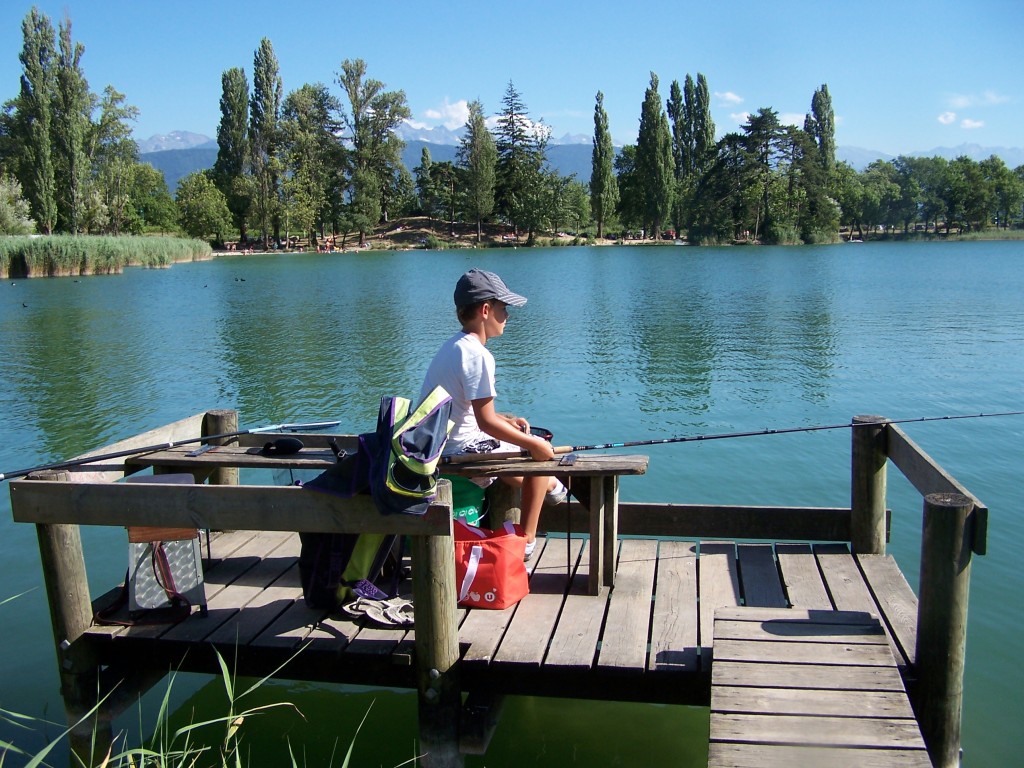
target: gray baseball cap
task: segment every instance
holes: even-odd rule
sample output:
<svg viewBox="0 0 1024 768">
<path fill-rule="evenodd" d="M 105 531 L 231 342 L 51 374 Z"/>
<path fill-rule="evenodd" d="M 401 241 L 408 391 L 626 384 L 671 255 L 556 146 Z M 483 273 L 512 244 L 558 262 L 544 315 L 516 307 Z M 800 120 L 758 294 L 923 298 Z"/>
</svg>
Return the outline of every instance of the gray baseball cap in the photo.
<svg viewBox="0 0 1024 768">
<path fill-rule="evenodd" d="M 462 275 L 456 286 L 454 294 L 454 300 L 457 307 L 467 306 L 490 300 L 497 300 L 514 307 L 520 307 L 526 304 L 526 298 L 509 290 L 503 280 L 495 273 L 474 268 Z"/>
</svg>

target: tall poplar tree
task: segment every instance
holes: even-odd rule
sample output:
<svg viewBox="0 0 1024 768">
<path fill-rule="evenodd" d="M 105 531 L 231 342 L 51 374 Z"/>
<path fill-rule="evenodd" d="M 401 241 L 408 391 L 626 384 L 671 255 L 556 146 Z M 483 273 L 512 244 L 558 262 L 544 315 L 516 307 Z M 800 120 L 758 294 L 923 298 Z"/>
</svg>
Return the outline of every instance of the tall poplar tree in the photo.
<svg viewBox="0 0 1024 768">
<path fill-rule="evenodd" d="M 466 213 L 476 221 L 477 229 L 477 244 L 482 241 L 482 223 L 494 211 L 495 199 L 497 152 L 495 141 L 486 126 L 482 103 L 477 99 L 469 104 L 469 115 L 458 153 L 458 163 L 464 171 L 464 194 Z"/>
<path fill-rule="evenodd" d="M 57 223 L 57 214 L 54 161 L 52 155 L 52 106 L 55 88 L 55 52 L 54 30 L 48 18 L 34 7 L 22 22 L 23 47 L 19 58 L 23 67 L 20 93 L 16 103 L 13 132 L 15 138 L 21 145 L 17 163 L 18 175 L 30 206 L 32 217 L 44 233 L 51 234 Z"/>
<path fill-rule="evenodd" d="M 81 64 L 84 46 L 73 41 L 71 19 L 66 16 L 59 26 L 59 41 L 56 71 L 56 84 L 52 128 L 56 188 L 58 193 L 56 198 L 59 228 L 74 234 L 82 230 L 86 211 L 90 170 L 86 147 L 93 101 Z"/>
<path fill-rule="evenodd" d="M 329 176 L 337 147 L 335 136 L 337 126 L 334 117 L 339 108 L 338 101 L 322 83 L 304 85 L 287 96 L 283 102 L 281 118 L 282 152 L 286 172 L 283 187 L 287 226 L 295 225 L 306 235 L 311 233 L 316 223 L 323 223 L 327 214 Z"/>
<path fill-rule="evenodd" d="M 690 131 L 692 136 L 693 156 L 691 163 L 691 170 L 698 175 L 703 174 L 713 162 L 716 149 L 715 126 L 710 109 L 710 93 L 706 78 L 702 73 L 697 73 L 697 79 L 692 98 L 692 105 L 689 109 Z"/>
<path fill-rule="evenodd" d="M 658 94 L 658 76 L 652 72 L 650 84 L 645 93 L 645 98 L 642 106 L 636 156 L 636 169 L 641 187 L 644 223 L 652 237 L 659 238 L 662 225 L 668 218 L 671 206 L 674 175 L 674 166 L 669 125 Z"/>
<path fill-rule="evenodd" d="M 366 63 L 360 59 L 342 61 L 338 81 L 349 100 L 350 113 L 343 118 L 350 134 L 346 138 L 351 147 L 351 200 L 352 220 L 359 234 L 361 244 L 365 244 L 365 234 L 380 221 L 386 210 L 385 200 L 401 165 L 401 151 L 404 144 L 394 131 L 403 121 L 411 116 L 403 91 L 387 91 L 383 82 L 366 77 Z"/>
<path fill-rule="evenodd" d="M 250 160 L 248 137 L 249 87 L 244 69 L 239 67 L 226 70 L 222 73 L 222 92 L 220 100 L 221 116 L 217 131 L 218 154 L 213 169 L 213 180 L 225 198 L 235 227 L 244 241 L 247 235 L 247 217 L 251 201 L 246 173 Z"/>
<path fill-rule="evenodd" d="M 827 84 L 823 84 L 820 88 L 815 91 L 812 100 L 812 109 L 811 116 L 813 117 L 812 130 L 818 149 L 819 159 L 826 174 L 831 175 L 835 167 L 835 121 L 831 97 L 829 93 Z"/>
<path fill-rule="evenodd" d="M 594 132 L 592 158 L 592 169 L 589 189 L 591 214 L 597 225 L 597 238 L 603 238 L 606 224 L 613 216 L 619 201 L 618 187 L 614 170 L 615 153 L 609 128 L 607 114 L 604 107 L 602 91 L 597 91 L 594 115 Z"/>
<path fill-rule="evenodd" d="M 279 141 L 279 120 L 282 97 L 282 83 L 277 59 L 269 39 L 263 38 L 254 56 L 253 91 L 250 103 L 249 139 L 251 165 L 254 187 L 253 213 L 264 243 L 264 248 L 268 248 L 271 232 L 276 240 L 279 236 L 278 208 L 280 161 L 278 157 Z"/>
</svg>

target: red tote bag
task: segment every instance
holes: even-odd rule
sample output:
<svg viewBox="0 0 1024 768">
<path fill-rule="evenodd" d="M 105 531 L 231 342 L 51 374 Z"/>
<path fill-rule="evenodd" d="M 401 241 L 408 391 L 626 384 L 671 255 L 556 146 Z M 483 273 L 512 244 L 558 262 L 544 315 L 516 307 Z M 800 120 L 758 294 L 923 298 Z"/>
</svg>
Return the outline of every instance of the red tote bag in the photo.
<svg viewBox="0 0 1024 768">
<path fill-rule="evenodd" d="M 493 531 L 464 524 L 459 520 L 454 520 L 456 583 L 459 590 L 458 603 L 463 606 L 476 608 L 503 609 L 515 604 L 529 592 L 528 577 L 524 561 L 526 543 L 521 527 L 507 521 L 503 528 Z"/>
</svg>

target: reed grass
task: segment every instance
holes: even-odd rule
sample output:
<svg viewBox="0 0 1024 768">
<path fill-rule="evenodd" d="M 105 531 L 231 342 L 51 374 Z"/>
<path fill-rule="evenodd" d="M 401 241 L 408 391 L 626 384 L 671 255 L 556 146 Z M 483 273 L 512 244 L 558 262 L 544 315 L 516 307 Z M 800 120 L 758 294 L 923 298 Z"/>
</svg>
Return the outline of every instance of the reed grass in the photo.
<svg viewBox="0 0 1024 768">
<path fill-rule="evenodd" d="M 103 274 L 121 273 L 126 266 L 167 267 L 176 262 L 201 260 L 212 257 L 212 250 L 209 244 L 201 240 L 172 237 L 115 236 L 82 236 L 57 235 L 34 237 L 20 236 L 0 238 L 0 277 L 6 278 Z"/>
</svg>

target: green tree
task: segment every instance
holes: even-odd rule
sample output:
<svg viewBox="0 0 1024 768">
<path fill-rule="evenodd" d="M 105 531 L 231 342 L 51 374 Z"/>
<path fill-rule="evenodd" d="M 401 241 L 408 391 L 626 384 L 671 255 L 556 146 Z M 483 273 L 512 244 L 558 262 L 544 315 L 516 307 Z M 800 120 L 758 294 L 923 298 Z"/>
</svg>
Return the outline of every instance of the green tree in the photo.
<svg viewBox="0 0 1024 768">
<path fill-rule="evenodd" d="M 543 197 L 544 182 L 542 170 L 546 161 L 547 132 L 545 127 L 530 120 L 524 101 L 511 80 L 502 99 L 502 109 L 498 116 L 495 140 L 497 153 L 496 174 L 496 203 L 499 211 L 511 224 L 516 236 L 520 229 L 527 229 L 531 241 L 541 212 L 536 208 Z"/>
<path fill-rule="evenodd" d="M 66 16 L 59 26 L 59 44 L 56 65 L 56 84 L 51 132 L 55 172 L 58 228 L 73 234 L 83 230 L 89 192 L 90 165 L 86 150 L 86 144 L 91 122 L 93 98 L 81 67 L 84 45 L 73 41 L 71 20 Z"/>
<path fill-rule="evenodd" d="M 636 169 L 642 197 L 643 222 L 649 236 L 656 238 L 660 236 L 663 223 L 667 220 L 671 209 L 675 173 L 672 152 L 670 128 L 658 94 L 658 76 L 652 72 L 649 86 L 646 91 L 641 113 L 636 156 Z"/>
<path fill-rule="evenodd" d="M 818 159 L 828 179 L 835 167 L 835 120 L 831 97 L 829 93 L 827 84 L 823 84 L 820 88 L 815 91 L 812 97 L 810 131 L 814 138 L 818 151 Z"/>
<path fill-rule="evenodd" d="M 352 220 L 359 233 L 360 244 L 365 244 L 365 236 L 387 213 L 385 198 L 401 163 L 401 151 L 404 144 L 394 131 L 403 121 L 411 116 L 403 91 L 386 91 L 384 82 L 366 77 L 366 64 L 362 59 L 342 61 L 338 81 L 349 100 L 350 112 L 343 118 L 348 130 L 347 140 L 351 148 L 351 200 Z"/>
<path fill-rule="evenodd" d="M 434 181 L 432 173 L 432 157 L 428 147 L 424 146 L 421 150 L 421 157 L 419 165 L 414 169 L 415 181 L 420 210 L 428 219 L 428 223 L 433 218 L 436 202 L 437 192 L 434 186 Z"/>
<path fill-rule="evenodd" d="M 991 204 L 990 217 L 996 221 L 997 225 L 1007 229 L 1014 213 L 1019 210 L 1024 197 L 1024 185 L 1019 177 L 1007 167 L 1002 159 L 993 155 L 980 162 L 980 169 L 991 195 Z"/>
<path fill-rule="evenodd" d="M 338 146 L 335 137 L 338 126 L 334 118 L 339 108 L 338 100 L 330 94 L 326 86 L 306 84 L 286 97 L 282 106 L 281 121 L 282 151 L 286 172 L 284 193 L 286 229 L 293 225 L 305 234 L 310 234 L 318 223 L 322 225 L 328 213 L 328 196 L 331 168 L 336 161 Z"/>
<path fill-rule="evenodd" d="M 28 235 L 33 233 L 35 229 L 35 224 L 30 215 L 30 204 L 22 195 L 21 185 L 15 178 L 5 175 L 0 175 L 0 235 Z"/>
<path fill-rule="evenodd" d="M 756 114 L 749 116 L 743 127 L 748 158 L 758 193 L 753 225 L 753 237 L 756 241 L 764 234 L 771 238 L 772 219 L 771 192 L 774 179 L 773 173 L 780 157 L 782 140 L 785 132 L 778 119 L 777 113 L 771 108 L 760 108 Z"/>
<path fill-rule="evenodd" d="M 625 145 L 615 158 L 614 165 L 619 193 L 619 199 L 616 211 L 621 224 L 629 231 L 634 231 L 642 228 L 644 213 L 642 191 L 636 161 L 637 149 L 636 145 Z"/>
<path fill-rule="evenodd" d="M 223 241 L 223 235 L 230 226 L 231 215 L 224 196 L 205 172 L 194 172 L 179 181 L 176 199 L 180 223 L 183 230 L 192 237 Z"/>
<path fill-rule="evenodd" d="M 477 243 L 481 243 L 483 221 L 493 214 L 495 203 L 497 150 L 494 138 L 486 127 L 482 103 L 477 99 L 469 104 L 469 115 L 458 153 L 458 164 L 463 171 L 465 209 L 468 217 L 476 222 L 477 236 Z"/>
<path fill-rule="evenodd" d="M 20 93 L 14 104 L 15 110 L 10 131 L 16 144 L 16 168 L 30 205 L 32 216 L 44 233 L 51 235 L 57 224 L 56 183 L 52 144 L 53 104 L 56 87 L 56 56 L 54 30 L 48 17 L 33 8 L 22 22 L 23 47 L 19 57 L 23 68 Z"/>
<path fill-rule="evenodd" d="M 174 200 L 168 190 L 163 174 L 148 163 L 141 163 L 136 166 L 130 193 L 130 203 L 133 214 L 129 220 L 129 230 L 135 233 L 150 231 L 167 232 L 173 230 L 177 224 L 178 213 Z"/>
<path fill-rule="evenodd" d="M 217 131 L 218 154 L 213 169 L 215 183 L 225 197 L 235 226 L 244 241 L 247 236 L 247 219 L 252 197 L 246 193 L 248 185 L 242 181 L 249 165 L 250 154 L 248 140 L 249 87 L 247 78 L 243 68 L 231 68 L 223 72 L 220 105 L 221 116 Z"/>
<path fill-rule="evenodd" d="M 92 125 L 88 143 L 97 190 L 108 219 L 108 229 L 113 234 L 119 234 L 130 226 L 129 221 L 133 214 L 131 206 L 131 191 L 138 166 L 138 148 L 131 136 L 131 130 L 128 121 L 137 119 L 138 109 L 125 103 L 125 96 L 108 85 L 100 103 L 100 121 Z"/>
<path fill-rule="evenodd" d="M 749 240 L 750 234 L 747 228 L 754 219 L 753 213 L 759 198 L 754 165 L 750 162 L 746 137 L 736 133 L 728 133 L 718 142 L 712 165 L 698 179 L 692 206 L 688 218 L 688 235 L 690 242 L 697 244 L 718 244 L 736 239 Z"/>
<path fill-rule="evenodd" d="M 275 240 L 280 236 L 279 195 L 280 159 L 278 155 L 280 139 L 279 132 L 279 122 L 282 94 L 282 83 L 277 59 L 269 39 L 263 38 L 254 56 L 253 93 L 250 101 L 249 144 L 254 196 L 252 204 L 252 214 L 266 249 L 272 234 Z"/>
<path fill-rule="evenodd" d="M 619 201 L 618 185 L 614 170 L 615 153 L 609 128 L 607 114 L 605 110 L 603 92 L 597 91 L 594 114 L 594 131 L 592 157 L 592 166 L 589 191 L 590 195 L 590 212 L 597 226 L 597 237 L 603 239 L 606 225 L 613 216 Z"/>
</svg>

